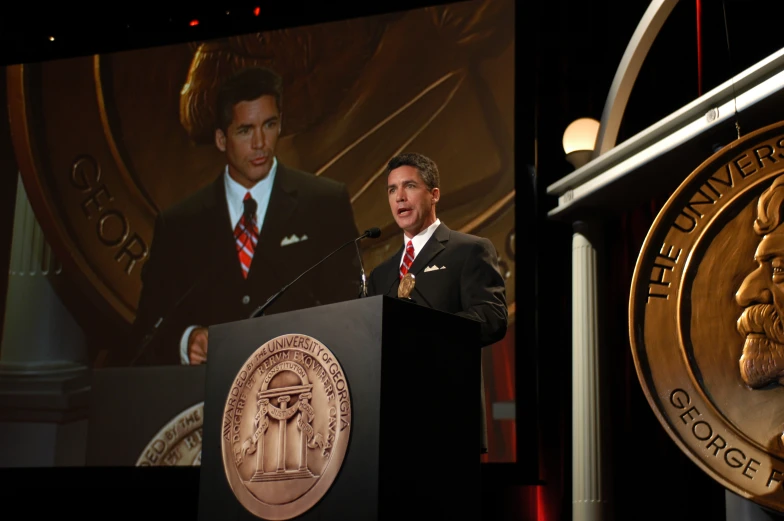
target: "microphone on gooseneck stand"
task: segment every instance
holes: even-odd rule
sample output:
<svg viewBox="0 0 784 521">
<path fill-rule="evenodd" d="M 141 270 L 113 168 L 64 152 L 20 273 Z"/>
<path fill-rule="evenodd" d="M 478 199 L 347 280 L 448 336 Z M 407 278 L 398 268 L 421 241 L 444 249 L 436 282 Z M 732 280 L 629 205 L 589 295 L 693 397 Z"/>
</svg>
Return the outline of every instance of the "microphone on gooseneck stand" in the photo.
<svg viewBox="0 0 784 521">
<path fill-rule="evenodd" d="M 375 227 L 366 231 L 363 235 L 356 239 L 354 241 L 360 265 L 361 274 L 360 275 L 360 293 L 359 297 L 362 298 L 367 297 L 367 282 L 361 254 L 358 244 L 361 239 L 365 237 L 372 238 L 376 238 L 380 236 L 381 232 L 379 228 Z"/>
<path fill-rule="evenodd" d="M 336 249 L 320 260 L 315 264 L 303 272 L 273 295 L 263 304 L 252 313 L 249 318 L 256 318 L 263 315 L 264 310 L 276 300 L 291 286 L 295 283 L 303 276 L 315 268 L 348 245 L 356 242 L 367 237 L 372 238 L 378 238 L 381 234 L 380 229 L 375 227 L 367 230 L 360 236 L 347 242 Z M 362 269 L 362 278 L 364 283 L 364 269 Z M 361 265 L 361 257 L 360 262 Z"/>
<path fill-rule="evenodd" d="M 165 313 L 161 314 L 149 331 L 142 339 L 137 349 L 136 354 L 130 363 L 131 366 L 135 365 L 145 352 L 152 341 L 161 329 L 166 319 L 172 316 L 181 306 L 192 292 L 206 280 L 211 279 L 211 276 L 217 268 L 217 264 L 211 269 L 206 270 L 200 274 L 169 310 Z M 255 222 L 255 216 L 257 208 L 257 203 L 253 198 L 249 198 L 243 201 L 243 216 L 246 222 Z M 241 247 L 244 248 L 250 239 L 250 234 L 243 233 L 244 237 Z M 240 237 L 235 237 L 236 241 Z"/>
</svg>

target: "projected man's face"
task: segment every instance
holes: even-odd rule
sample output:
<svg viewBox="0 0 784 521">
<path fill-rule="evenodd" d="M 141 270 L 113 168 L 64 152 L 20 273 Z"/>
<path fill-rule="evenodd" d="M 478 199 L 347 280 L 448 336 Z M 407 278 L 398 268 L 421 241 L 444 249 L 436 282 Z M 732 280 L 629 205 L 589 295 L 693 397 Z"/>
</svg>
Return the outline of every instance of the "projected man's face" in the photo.
<svg viewBox="0 0 784 521">
<path fill-rule="evenodd" d="M 281 116 L 278 110 L 273 96 L 266 95 L 252 101 L 243 101 L 233 106 L 233 119 L 225 133 L 220 128 L 216 132 L 216 144 L 219 150 L 225 153 L 227 158 L 229 174 L 233 179 L 245 187 L 249 189 L 268 175 L 272 166 L 280 130 Z"/>
</svg>

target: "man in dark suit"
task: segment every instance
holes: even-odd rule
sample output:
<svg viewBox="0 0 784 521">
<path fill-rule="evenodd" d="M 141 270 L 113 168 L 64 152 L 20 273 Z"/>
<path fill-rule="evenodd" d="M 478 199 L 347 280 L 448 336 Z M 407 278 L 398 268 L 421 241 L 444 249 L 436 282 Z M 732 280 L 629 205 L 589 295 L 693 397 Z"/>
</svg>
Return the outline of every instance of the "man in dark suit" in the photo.
<svg viewBox="0 0 784 521">
<path fill-rule="evenodd" d="M 142 272 L 143 285 L 132 340 L 142 364 L 197 364 L 206 361 L 209 325 L 245 319 L 278 290 L 339 246 L 358 236 L 347 188 L 341 183 L 286 167 L 274 156 L 282 121 L 280 76 L 265 68 L 248 68 L 228 79 L 218 92 L 215 139 L 216 147 L 226 154 L 227 166 L 215 181 L 165 211 L 157 218 L 150 253 Z M 346 248 L 303 277 L 267 309 L 269 314 L 357 298 L 359 285 L 359 265 L 354 252 Z"/>
<path fill-rule="evenodd" d="M 420 154 L 406 153 L 392 158 L 387 165 L 388 200 L 395 221 L 404 232 L 404 243 L 397 252 L 374 269 L 368 280 L 368 296 L 385 295 L 396 297 L 400 281 L 407 272 L 415 277 L 414 299 L 423 305 L 478 321 L 481 325 L 479 347 L 484 347 L 502 339 L 506 334 L 508 319 L 504 280 L 500 273 L 497 252 L 490 240 L 448 229 L 436 216 L 436 205 L 440 198 L 440 183 L 437 165 L 430 159 Z M 481 395 L 480 452 L 487 452 L 484 389 L 482 384 Z"/>
</svg>

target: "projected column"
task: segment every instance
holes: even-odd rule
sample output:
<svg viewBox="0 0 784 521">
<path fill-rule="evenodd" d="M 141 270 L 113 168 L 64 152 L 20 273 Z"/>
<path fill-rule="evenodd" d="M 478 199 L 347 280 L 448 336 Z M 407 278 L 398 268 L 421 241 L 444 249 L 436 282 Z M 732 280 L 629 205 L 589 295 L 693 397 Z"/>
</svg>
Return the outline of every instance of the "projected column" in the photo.
<svg viewBox="0 0 784 521">
<path fill-rule="evenodd" d="M 19 176 L 17 184 L 9 274 L 0 358 L 0 429 L 7 441 L 0 449 L 0 466 L 51 466 L 84 464 L 86 433 L 86 398 L 89 391 L 84 335 L 55 292 L 50 279 L 62 276 L 59 265 L 44 237 Z M 12 450 L 14 446 L 25 446 L 26 450 Z"/>
</svg>

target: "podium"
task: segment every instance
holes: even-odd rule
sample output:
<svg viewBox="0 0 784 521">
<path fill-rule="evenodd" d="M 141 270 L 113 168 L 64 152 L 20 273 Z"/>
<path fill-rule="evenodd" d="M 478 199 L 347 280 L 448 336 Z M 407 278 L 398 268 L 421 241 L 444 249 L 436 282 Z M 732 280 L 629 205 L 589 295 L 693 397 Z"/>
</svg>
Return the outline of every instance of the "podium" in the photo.
<svg viewBox="0 0 784 521">
<path fill-rule="evenodd" d="M 198 512 L 200 520 L 255 520 L 260 519 L 355 520 L 480 518 L 480 463 L 478 455 L 480 370 L 479 323 L 402 300 L 378 296 L 218 325 L 210 327 Z"/>
</svg>

